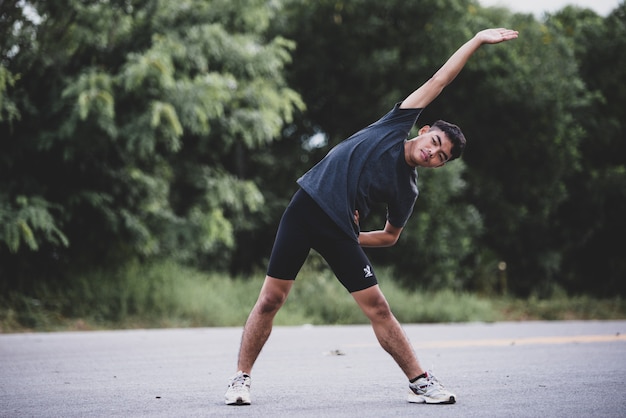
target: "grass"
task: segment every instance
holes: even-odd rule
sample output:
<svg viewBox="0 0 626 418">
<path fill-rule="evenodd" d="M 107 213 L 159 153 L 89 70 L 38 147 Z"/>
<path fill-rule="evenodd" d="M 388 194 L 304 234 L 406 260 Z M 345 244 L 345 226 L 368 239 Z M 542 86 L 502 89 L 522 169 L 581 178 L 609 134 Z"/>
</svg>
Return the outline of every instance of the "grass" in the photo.
<svg viewBox="0 0 626 418">
<path fill-rule="evenodd" d="M 263 273 L 250 278 L 234 278 L 191 270 L 172 263 L 165 262 L 151 267 L 135 267 L 116 274 L 96 272 L 88 276 L 76 278 L 63 288 L 41 284 L 28 296 L 16 293 L 0 296 L 0 332 L 80 330 L 179 327 L 242 327 L 262 285 Z M 484 297 L 474 294 L 449 291 L 431 292 L 410 292 L 394 283 L 389 271 L 382 269 L 378 272 L 382 289 L 399 321 L 404 323 L 467 322 L 491 322 L 507 320 L 626 319 L 626 302 L 619 298 L 600 300 L 585 296 L 571 297 L 558 293 L 549 300 L 533 297 L 523 300 L 504 297 Z M 351 297 L 327 269 L 321 268 L 313 264 L 305 265 L 285 305 L 275 318 L 275 325 L 363 324 L 368 322 Z"/>
</svg>

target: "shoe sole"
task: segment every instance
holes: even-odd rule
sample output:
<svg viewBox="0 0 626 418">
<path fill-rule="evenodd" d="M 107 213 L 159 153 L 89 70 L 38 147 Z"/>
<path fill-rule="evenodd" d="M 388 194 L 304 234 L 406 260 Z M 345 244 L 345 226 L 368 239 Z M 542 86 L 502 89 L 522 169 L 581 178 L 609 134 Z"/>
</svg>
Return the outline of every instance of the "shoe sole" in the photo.
<svg viewBox="0 0 626 418">
<path fill-rule="evenodd" d="M 456 403 L 455 396 L 451 396 L 447 399 L 438 400 L 423 396 L 410 393 L 407 401 L 410 403 L 415 403 L 438 404 L 452 404 Z"/>
<path fill-rule="evenodd" d="M 240 397 L 233 402 L 231 402 L 225 401 L 226 405 L 242 406 L 243 405 L 250 405 L 250 401 L 245 401 Z"/>
</svg>

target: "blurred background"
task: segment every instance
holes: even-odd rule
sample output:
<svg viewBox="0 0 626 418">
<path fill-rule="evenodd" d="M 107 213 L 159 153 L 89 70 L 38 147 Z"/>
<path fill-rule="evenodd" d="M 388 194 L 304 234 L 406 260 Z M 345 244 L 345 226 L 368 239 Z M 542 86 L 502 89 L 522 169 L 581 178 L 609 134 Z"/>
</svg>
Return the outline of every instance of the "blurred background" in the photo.
<svg viewBox="0 0 626 418">
<path fill-rule="evenodd" d="M 485 27 L 512 27 L 520 32 L 519 40 L 480 48 L 457 79 L 420 117 L 419 126 L 441 118 L 460 125 L 469 141 L 463 159 L 441 170 L 419 171 L 420 196 L 413 215 L 396 247 L 368 251 L 382 281 L 398 299 L 404 321 L 541 318 L 600 318 L 626 315 L 626 245 L 626 6 L 624 2 L 543 1 L 538 9 L 521 8 L 522 2 L 481 0 L 345 0 L 59 0 L 51 1 L 1 0 L 0 11 L 0 331 L 62 327 L 218 325 L 241 325 L 256 298 L 279 219 L 296 187 L 295 180 L 341 140 L 382 116 L 432 75 L 457 47 Z M 316 254 L 312 254 L 302 274 L 302 285 L 282 322 L 355 323 L 365 319 L 343 308 L 348 297 Z M 362 229 L 382 228 L 386 208 L 379 207 Z M 425 307 L 461 309 L 448 316 L 415 313 Z M 538 306 L 542 314 L 528 312 L 528 306 Z"/>
</svg>

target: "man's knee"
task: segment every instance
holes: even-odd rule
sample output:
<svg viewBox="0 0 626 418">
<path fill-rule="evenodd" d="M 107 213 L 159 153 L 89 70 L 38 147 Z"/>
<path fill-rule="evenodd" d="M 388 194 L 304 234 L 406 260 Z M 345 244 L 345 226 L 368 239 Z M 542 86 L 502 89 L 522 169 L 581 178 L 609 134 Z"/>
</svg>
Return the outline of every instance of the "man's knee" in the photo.
<svg viewBox="0 0 626 418">
<path fill-rule="evenodd" d="M 371 288 L 364 291 L 353 294 L 359 305 L 368 318 L 373 321 L 385 320 L 393 317 L 387 300 L 377 287 Z"/>
<path fill-rule="evenodd" d="M 267 277 L 260 294 L 257 302 L 257 306 L 262 313 L 268 313 L 277 311 L 285 303 L 291 287 L 292 281 L 281 280 Z"/>
<path fill-rule="evenodd" d="M 284 303 L 286 299 L 286 295 L 279 294 L 266 292 L 262 292 L 256 304 L 262 313 L 267 313 L 275 311 L 279 309 Z"/>
<path fill-rule="evenodd" d="M 374 302 L 369 308 L 369 313 L 370 319 L 385 320 L 390 318 L 393 316 L 389 305 L 385 298 L 381 297 Z"/>
</svg>

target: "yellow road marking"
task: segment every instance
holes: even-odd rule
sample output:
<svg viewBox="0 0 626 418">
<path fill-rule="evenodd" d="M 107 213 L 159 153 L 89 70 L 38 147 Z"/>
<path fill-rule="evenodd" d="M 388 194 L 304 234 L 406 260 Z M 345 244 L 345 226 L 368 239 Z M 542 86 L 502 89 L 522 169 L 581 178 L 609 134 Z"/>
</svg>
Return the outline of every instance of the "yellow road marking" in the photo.
<svg viewBox="0 0 626 418">
<path fill-rule="evenodd" d="M 530 337 L 516 338 L 490 339 L 461 340 L 418 342 L 412 344 L 417 348 L 447 348 L 505 346 L 526 345 L 545 345 L 566 344 L 589 343 L 626 341 L 626 335 L 616 334 L 611 335 L 589 335 L 567 336 Z M 360 347 L 375 346 L 378 344 L 375 343 L 371 344 L 350 344 L 349 347 Z"/>
<path fill-rule="evenodd" d="M 505 339 L 470 340 L 437 341 L 419 343 L 415 345 L 422 348 L 470 347 L 497 346 L 530 345 L 549 345 L 562 344 L 585 343 L 603 342 L 626 341 L 626 335 L 591 335 L 569 336 L 532 337 Z"/>
</svg>

